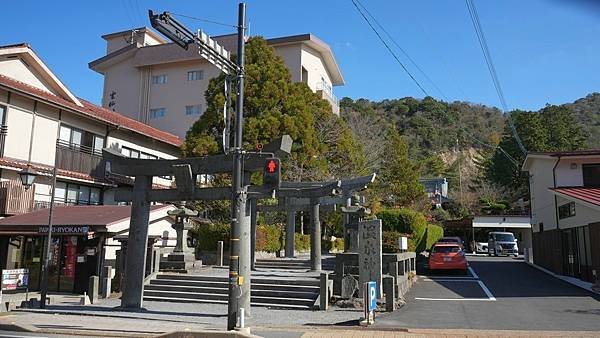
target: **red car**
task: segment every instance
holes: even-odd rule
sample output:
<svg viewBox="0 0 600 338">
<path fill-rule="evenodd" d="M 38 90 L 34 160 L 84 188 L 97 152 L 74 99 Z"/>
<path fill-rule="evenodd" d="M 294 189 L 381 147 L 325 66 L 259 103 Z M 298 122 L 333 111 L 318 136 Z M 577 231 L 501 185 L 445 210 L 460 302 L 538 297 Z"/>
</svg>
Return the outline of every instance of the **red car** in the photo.
<svg viewBox="0 0 600 338">
<path fill-rule="evenodd" d="M 468 263 L 463 250 L 459 244 L 453 243 L 437 243 L 432 248 L 429 257 L 429 271 L 450 270 L 459 270 L 466 274 L 467 274 Z"/>
</svg>

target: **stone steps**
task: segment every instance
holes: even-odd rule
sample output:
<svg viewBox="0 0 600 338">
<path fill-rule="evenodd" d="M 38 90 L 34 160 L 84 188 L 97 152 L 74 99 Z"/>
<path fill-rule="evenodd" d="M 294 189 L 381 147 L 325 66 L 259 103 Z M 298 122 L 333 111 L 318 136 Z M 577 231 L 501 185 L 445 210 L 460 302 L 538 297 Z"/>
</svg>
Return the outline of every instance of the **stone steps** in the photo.
<svg viewBox="0 0 600 338">
<path fill-rule="evenodd" d="M 183 302 L 227 303 L 228 297 L 228 278 L 220 276 L 197 275 L 187 274 L 159 274 L 145 286 L 144 295 L 144 300 L 160 301 Z M 312 309 L 319 295 L 319 280 L 315 278 L 308 278 L 268 277 L 254 277 L 251 283 L 251 304 L 257 306 L 266 306 L 270 307 Z"/>
</svg>

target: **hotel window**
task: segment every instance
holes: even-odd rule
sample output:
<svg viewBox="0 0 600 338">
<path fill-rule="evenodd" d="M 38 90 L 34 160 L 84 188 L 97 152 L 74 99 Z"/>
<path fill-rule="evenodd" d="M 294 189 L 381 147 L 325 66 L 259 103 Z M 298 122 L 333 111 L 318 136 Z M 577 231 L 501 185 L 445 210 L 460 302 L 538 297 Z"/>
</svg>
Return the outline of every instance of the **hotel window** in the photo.
<svg viewBox="0 0 600 338">
<path fill-rule="evenodd" d="M 199 105 L 189 105 L 185 107 L 185 113 L 187 116 L 194 115 L 201 115 L 201 105 L 197 104 Z"/>
<path fill-rule="evenodd" d="M 189 81 L 193 81 L 202 80 L 203 78 L 203 71 L 199 70 L 194 70 L 196 71 L 188 71 L 187 74 L 187 80 Z"/>
<path fill-rule="evenodd" d="M 6 106 L 0 105 L 0 123 L 3 125 L 7 124 L 6 123 L 5 119 L 6 117 Z"/>
<path fill-rule="evenodd" d="M 564 204 L 558 207 L 559 215 L 559 219 L 562 219 L 575 216 L 575 203 L 573 202 L 569 202 L 571 203 Z"/>
<path fill-rule="evenodd" d="M 150 112 L 150 119 L 158 119 L 164 117 L 166 112 L 165 108 L 158 108 L 154 109 L 151 109 Z"/>
<path fill-rule="evenodd" d="M 153 75 L 152 78 L 152 84 L 155 85 L 162 84 L 166 84 L 167 82 L 167 76 L 166 74 L 163 74 L 159 75 Z"/>
<path fill-rule="evenodd" d="M 100 205 L 100 197 L 101 191 L 99 188 L 81 185 L 62 182 L 57 182 L 55 189 L 55 199 L 58 204 L 93 205 Z"/>
<path fill-rule="evenodd" d="M 105 138 L 102 136 L 65 125 L 61 125 L 59 133 L 59 144 L 62 146 L 67 147 L 81 151 L 81 152 L 90 153 L 101 156 L 102 154 L 102 150 L 105 145 Z"/>
<path fill-rule="evenodd" d="M 582 164 L 583 180 L 583 185 L 587 187 L 600 187 L 600 164 Z"/>
</svg>

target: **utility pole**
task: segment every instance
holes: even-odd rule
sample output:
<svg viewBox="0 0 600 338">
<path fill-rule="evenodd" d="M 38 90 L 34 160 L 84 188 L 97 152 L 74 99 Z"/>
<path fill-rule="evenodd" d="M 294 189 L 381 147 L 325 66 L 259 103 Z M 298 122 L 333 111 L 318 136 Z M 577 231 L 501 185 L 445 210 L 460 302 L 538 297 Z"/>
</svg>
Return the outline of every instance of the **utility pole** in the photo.
<svg viewBox="0 0 600 338">
<path fill-rule="evenodd" d="M 200 55 L 227 75 L 225 89 L 227 97 L 224 111 L 229 112 L 231 100 L 230 90 L 232 77 L 237 77 L 237 94 L 232 173 L 233 185 L 231 189 L 231 214 L 232 218 L 231 225 L 230 247 L 228 319 L 227 329 L 231 330 L 235 329 L 241 313 L 249 314 L 250 306 L 250 215 L 243 169 L 243 126 L 245 27 L 245 3 L 239 3 L 238 12 L 238 40 L 237 65 L 229 60 L 229 52 L 201 31 L 195 34 L 172 17 L 170 13 L 155 14 L 149 10 L 149 15 L 152 26 L 181 47 L 187 50 L 190 44 L 197 44 Z M 225 129 L 223 135 L 223 144 L 225 153 L 229 152 L 229 138 L 230 114 L 225 114 Z M 244 308 L 245 312 L 239 311 Z"/>
<path fill-rule="evenodd" d="M 243 151 L 242 147 L 243 141 L 243 114 L 244 92 L 244 54 L 245 50 L 244 41 L 245 7 L 245 3 L 240 3 L 238 9 L 238 35 L 237 70 L 238 94 L 237 92 L 234 150 L 233 181 L 232 212 L 232 217 L 230 243 L 229 283 L 228 322 L 227 329 L 232 330 L 236 327 L 240 306 L 247 304 L 249 309 L 250 292 L 243 292 L 245 280 L 249 275 L 240 275 L 240 255 L 246 253 L 240 251 L 241 247 L 247 247 L 241 243 L 243 233 L 242 228 L 247 217 L 247 192 L 243 183 L 243 174 L 242 170 L 243 162 Z M 248 298 L 247 300 L 241 297 Z"/>
</svg>

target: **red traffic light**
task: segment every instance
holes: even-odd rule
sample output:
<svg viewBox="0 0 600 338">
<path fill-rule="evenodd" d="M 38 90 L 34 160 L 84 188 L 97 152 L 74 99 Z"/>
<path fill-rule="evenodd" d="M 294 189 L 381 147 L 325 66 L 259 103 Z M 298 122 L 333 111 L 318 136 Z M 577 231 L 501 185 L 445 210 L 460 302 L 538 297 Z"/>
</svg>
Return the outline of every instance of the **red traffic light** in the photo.
<svg viewBox="0 0 600 338">
<path fill-rule="evenodd" d="M 265 169 L 267 173 L 274 173 L 276 172 L 278 168 L 278 164 L 276 160 L 272 159 L 268 160 L 267 160 L 265 165 Z"/>
</svg>

